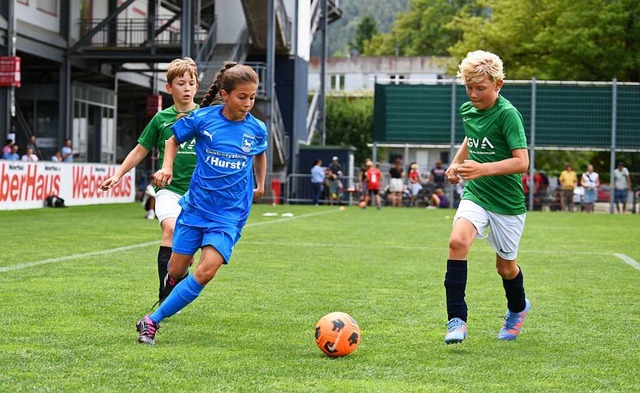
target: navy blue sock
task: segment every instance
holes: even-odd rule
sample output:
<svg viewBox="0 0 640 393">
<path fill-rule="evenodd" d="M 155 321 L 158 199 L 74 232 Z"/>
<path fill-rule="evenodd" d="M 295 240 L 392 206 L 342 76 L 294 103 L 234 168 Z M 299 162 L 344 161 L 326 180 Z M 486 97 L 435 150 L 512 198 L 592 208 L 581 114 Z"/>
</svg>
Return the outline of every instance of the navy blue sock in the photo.
<svg viewBox="0 0 640 393">
<path fill-rule="evenodd" d="M 523 277 L 521 269 L 518 274 L 514 279 L 508 280 L 503 279 L 503 286 L 505 290 L 505 294 L 507 299 L 507 306 L 510 311 L 515 313 L 520 312 L 524 310 L 526 306 L 525 301 L 525 292 L 523 284 Z"/>
<path fill-rule="evenodd" d="M 449 259 L 447 262 L 447 271 L 445 277 L 444 284 L 446 291 L 446 295 L 448 319 L 459 318 L 466 322 L 467 320 L 467 305 L 464 299 L 467 279 L 467 260 L 453 260 Z"/>
<path fill-rule="evenodd" d="M 168 272 L 168 266 L 172 251 L 172 247 L 160 246 L 157 259 L 158 265 L 159 289 L 159 297 L 162 291 L 164 279 Z"/>
<path fill-rule="evenodd" d="M 189 275 L 178 284 L 177 284 L 170 294 L 162 303 L 158 309 L 149 316 L 150 319 L 156 323 L 160 323 L 164 319 L 173 315 L 182 309 L 196 299 L 204 288 L 204 286 L 198 283 L 193 275 Z"/>
</svg>

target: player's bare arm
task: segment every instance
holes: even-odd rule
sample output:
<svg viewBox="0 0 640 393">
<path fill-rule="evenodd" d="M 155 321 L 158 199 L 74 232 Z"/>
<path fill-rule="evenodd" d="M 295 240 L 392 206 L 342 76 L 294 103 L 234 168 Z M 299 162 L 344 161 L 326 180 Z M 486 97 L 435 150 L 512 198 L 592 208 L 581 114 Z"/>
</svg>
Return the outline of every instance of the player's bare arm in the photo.
<svg viewBox="0 0 640 393">
<path fill-rule="evenodd" d="M 256 187 L 253 193 L 253 199 L 254 201 L 263 196 L 265 190 L 266 174 L 267 161 L 266 160 L 266 153 L 262 153 L 254 157 L 254 162 L 253 166 L 255 179 L 256 183 Z"/>
<path fill-rule="evenodd" d="M 173 176 L 173 165 L 178 149 L 179 145 L 174 135 L 165 141 L 165 147 L 163 165 L 161 169 L 155 173 L 154 177 L 157 186 L 162 188 L 166 185 L 171 184 Z"/>
<path fill-rule="evenodd" d="M 104 192 L 117 184 L 123 175 L 129 172 L 133 168 L 139 164 L 147 155 L 149 151 L 144 147 L 142 145 L 138 144 L 127 156 L 119 168 L 115 171 L 114 175 L 110 177 L 103 182 L 100 187 Z"/>
<path fill-rule="evenodd" d="M 495 162 L 481 163 L 471 160 L 466 160 L 457 167 L 457 173 L 467 180 L 472 180 L 484 176 L 488 176 L 503 175 L 519 173 L 526 171 L 529 166 L 529 161 L 528 150 L 523 148 L 524 149 L 516 149 L 512 151 L 512 157 L 504 160 Z"/>
</svg>

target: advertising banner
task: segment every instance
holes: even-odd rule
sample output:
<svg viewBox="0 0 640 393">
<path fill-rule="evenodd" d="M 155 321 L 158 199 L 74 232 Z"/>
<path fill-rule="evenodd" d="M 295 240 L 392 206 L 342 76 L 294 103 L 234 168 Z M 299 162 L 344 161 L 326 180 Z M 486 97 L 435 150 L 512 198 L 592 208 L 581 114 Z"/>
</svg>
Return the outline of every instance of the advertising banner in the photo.
<svg viewBox="0 0 640 393">
<path fill-rule="evenodd" d="M 44 207 L 46 198 L 52 194 L 64 199 L 66 206 L 114 203 L 127 203 L 135 201 L 135 170 L 131 171 L 121 178 L 118 184 L 108 191 L 102 191 L 99 187 L 103 181 L 114 174 L 118 166 L 114 165 L 87 163 L 29 162 L 0 160 L 0 210 L 34 209 Z"/>
</svg>

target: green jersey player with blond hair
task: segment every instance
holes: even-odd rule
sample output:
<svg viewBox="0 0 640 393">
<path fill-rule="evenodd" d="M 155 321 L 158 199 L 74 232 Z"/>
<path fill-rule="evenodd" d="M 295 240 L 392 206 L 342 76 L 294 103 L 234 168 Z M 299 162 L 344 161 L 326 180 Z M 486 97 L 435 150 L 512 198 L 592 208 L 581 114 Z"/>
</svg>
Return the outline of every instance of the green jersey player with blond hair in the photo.
<svg viewBox="0 0 640 393">
<path fill-rule="evenodd" d="M 140 163 L 154 147 L 158 150 L 157 169 L 161 169 L 163 161 L 165 148 L 165 141 L 173 136 L 171 126 L 180 118 L 189 114 L 200 107 L 195 102 L 195 95 L 198 89 L 198 73 L 196 63 L 190 58 L 186 57 L 173 60 L 169 65 L 166 74 L 166 91 L 172 95 L 173 105 L 155 114 L 147 125 L 138 139 L 138 143 L 128 155 L 112 177 L 105 180 L 101 186 L 101 190 L 107 190 L 117 184 L 121 177 Z M 176 220 L 181 210 L 178 200 L 187 192 L 196 163 L 195 138 L 180 145 L 175 160 L 173 182 L 162 189 L 155 187 L 156 194 L 155 215 L 159 220 L 162 231 L 162 239 L 157 258 L 159 283 L 159 303 L 167 296 L 164 283 L 168 275 L 168 265 L 172 250 L 172 240 Z"/>
<path fill-rule="evenodd" d="M 461 343 L 467 335 L 467 306 L 465 300 L 465 293 L 467 278 L 467 257 L 473 240 L 486 238 L 496 254 L 496 269 L 502 279 L 507 301 L 507 311 L 504 324 L 498 335 L 499 340 L 515 340 L 532 305 L 525 296 L 522 272 L 517 262 L 518 247 L 524 228 L 526 208 L 521 175 L 530 166 L 522 115 L 508 100 L 499 94 L 504 82 L 503 64 L 501 59 L 493 53 L 479 50 L 469 53 L 459 66 L 458 80 L 465 85 L 469 101 L 460 106 L 465 136 L 461 146 L 446 171 L 446 176 L 452 184 L 457 184 L 461 178 L 466 180 L 463 196 L 455 215 L 449 241 L 449 251 L 445 281 L 448 320 L 445 344 Z"/>
</svg>

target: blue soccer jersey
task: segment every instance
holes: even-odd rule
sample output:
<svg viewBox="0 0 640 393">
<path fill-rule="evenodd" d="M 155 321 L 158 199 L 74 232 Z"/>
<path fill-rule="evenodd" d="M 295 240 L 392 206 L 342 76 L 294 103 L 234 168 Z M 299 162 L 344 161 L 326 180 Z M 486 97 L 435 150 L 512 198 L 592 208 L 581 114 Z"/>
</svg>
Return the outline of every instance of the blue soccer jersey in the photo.
<svg viewBox="0 0 640 393">
<path fill-rule="evenodd" d="M 243 226 L 249 214 L 253 199 L 254 180 L 253 169 L 253 156 L 263 153 L 266 149 L 268 144 L 266 124 L 248 113 L 243 121 L 231 121 L 222 114 L 222 104 L 199 109 L 176 122 L 171 128 L 178 143 L 184 143 L 195 137 L 197 162 L 188 191 L 178 202 L 187 211 L 193 212 L 205 220 L 236 226 Z"/>
</svg>

